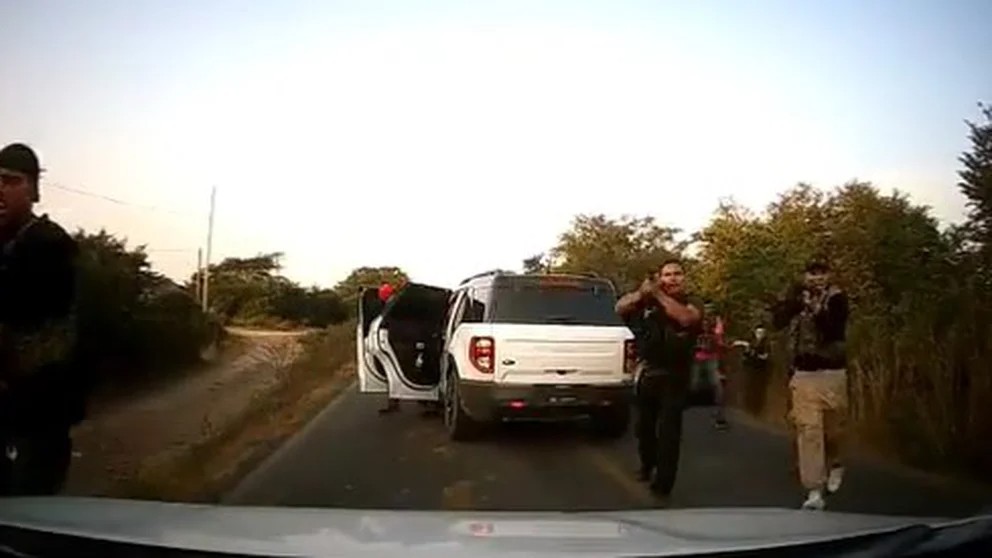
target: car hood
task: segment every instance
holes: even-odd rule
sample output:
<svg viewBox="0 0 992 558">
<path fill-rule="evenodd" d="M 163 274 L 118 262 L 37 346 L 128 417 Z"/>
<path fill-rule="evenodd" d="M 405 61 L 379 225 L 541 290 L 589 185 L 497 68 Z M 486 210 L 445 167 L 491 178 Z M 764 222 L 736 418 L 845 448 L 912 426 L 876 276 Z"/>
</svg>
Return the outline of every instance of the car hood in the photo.
<svg viewBox="0 0 992 558">
<path fill-rule="evenodd" d="M 899 532 L 915 525 L 930 533 L 936 528 L 962 523 L 946 519 L 881 516 L 765 508 L 657 510 L 559 513 L 547 512 L 403 511 L 289 508 L 236 507 L 88 498 L 47 497 L 4 499 L 0 505 L 0 525 L 125 543 L 249 555 L 285 556 L 390 555 L 438 557 L 448 555 L 494 556 L 523 555 L 677 555 L 800 544 L 879 532 Z"/>
</svg>

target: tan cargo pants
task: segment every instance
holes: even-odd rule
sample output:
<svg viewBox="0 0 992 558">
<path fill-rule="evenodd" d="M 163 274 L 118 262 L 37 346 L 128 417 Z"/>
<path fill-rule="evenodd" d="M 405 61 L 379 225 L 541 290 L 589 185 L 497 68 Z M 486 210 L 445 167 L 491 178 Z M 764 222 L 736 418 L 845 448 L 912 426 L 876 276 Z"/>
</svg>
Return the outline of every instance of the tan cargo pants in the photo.
<svg viewBox="0 0 992 558">
<path fill-rule="evenodd" d="M 796 432 L 796 447 L 800 480 L 806 490 L 823 489 L 830 468 L 842 465 L 843 450 L 848 407 L 847 376 L 845 370 L 824 370 L 815 372 L 797 371 L 790 380 L 791 404 L 790 419 Z"/>
</svg>

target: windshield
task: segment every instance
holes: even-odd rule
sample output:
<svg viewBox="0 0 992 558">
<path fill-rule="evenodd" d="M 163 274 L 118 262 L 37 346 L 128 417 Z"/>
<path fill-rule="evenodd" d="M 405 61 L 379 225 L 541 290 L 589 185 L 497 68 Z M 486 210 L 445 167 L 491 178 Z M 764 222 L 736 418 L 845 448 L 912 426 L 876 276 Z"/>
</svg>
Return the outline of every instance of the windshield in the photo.
<svg viewBox="0 0 992 558">
<path fill-rule="evenodd" d="M 549 276 L 545 278 L 515 278 L 498 281 L 493 292 L 493 300 L 490 320 L 495 323 L 584 325 L 605 326 L 623 326 L 623 322 L 614 309 L 617 294 L 607 282 Z"/>
<path fill-rule="evenodd" d="M 894 524 L 879 518 L 967 518 L 992 505 L 992 1 L 835 0 L 830 2 L 531 0 L 268 0 L 0 0 L 0 525 L 45 519 L 75 533 L 154 526 L 149 545 L 212 541 L 244 511 L 276 541 L 382 538 L 382 550 L 438 551 L 457 547 L 434 539 L 414 549 L 387 539 L 405 524 L 388 522 L 378 511 L 454 512 L 433 530 L 455 540 L 567 539 L 566 551 L 595 553 L 633 537 L 680 547 L 677 526 L 703 518 L 722 526 L 693 532 L 692 541 L 747 539 L 755 521 L 780 541 L 798 533 L 832 536 Z M 163 502 L 211 506 L 195 537 L 176 524 L 189 508 L 151 505 Z M 293 532 L 294 519 L 315 510 L 308 533 Z M 753 519 L 771 509 L 789 511 L 766 523 Z M 266 545 L 259 554 L 301 555 Z M 97 509 L 89 498 L 123 503 Z"/>
</svg>

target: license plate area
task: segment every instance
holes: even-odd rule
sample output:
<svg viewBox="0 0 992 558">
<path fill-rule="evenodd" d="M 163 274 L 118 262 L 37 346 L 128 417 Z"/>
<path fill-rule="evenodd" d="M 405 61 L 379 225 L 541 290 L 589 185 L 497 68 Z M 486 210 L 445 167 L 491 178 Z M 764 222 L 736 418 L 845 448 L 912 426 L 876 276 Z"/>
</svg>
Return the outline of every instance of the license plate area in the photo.
<svg viewBox="0 0 992 558">
<path fill-rule="evenodd" d="M 586 403 L 584 399 L 574 385 L 556 385 L 549 389 L 545 395 L 544 400 L 545 404 L 553 406 L 565 406 L 582 405 Z"/>
</svg>

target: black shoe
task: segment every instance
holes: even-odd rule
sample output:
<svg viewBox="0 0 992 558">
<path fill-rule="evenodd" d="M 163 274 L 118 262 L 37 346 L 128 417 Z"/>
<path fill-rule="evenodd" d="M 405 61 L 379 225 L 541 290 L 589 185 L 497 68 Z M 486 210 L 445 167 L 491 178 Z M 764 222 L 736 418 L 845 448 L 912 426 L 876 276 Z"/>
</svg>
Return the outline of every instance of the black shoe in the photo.
<svg viewBox="0 0 992 558">
<path fill-rule="evenodd" d="M 719 418 L 714 420 L 714 427 L 718 430 L 723 431 L 729 429 L 729 424 L 727 420 L 723 418 Z"/>
<path fill-rule="evenodd" d="M 398 402 L 389 402 L 385 407 L 378 409 L 378 414 L 386 414 L 395 412 L 399 410 L 399 406 Z"/>
<path fill-rule="evenodd" d="M 641 482 L 648 482 L 652 480 L 653 476 L 653 468 L 646 468 L 642 467 L 638 472 L 637 478 Z"/>
<path fill-rule="evenodd" d="M 649 486 L 651 493 L 657 498 L 667 501 L 670 497 L 671 489 L 662 487 L 655 483 L 651 483 Z"/>
</svg>

